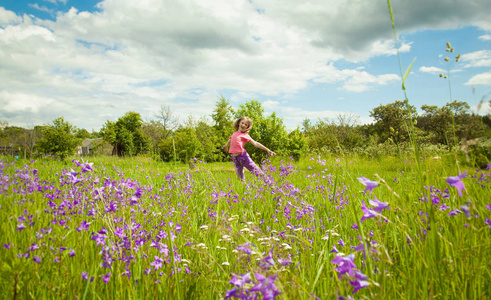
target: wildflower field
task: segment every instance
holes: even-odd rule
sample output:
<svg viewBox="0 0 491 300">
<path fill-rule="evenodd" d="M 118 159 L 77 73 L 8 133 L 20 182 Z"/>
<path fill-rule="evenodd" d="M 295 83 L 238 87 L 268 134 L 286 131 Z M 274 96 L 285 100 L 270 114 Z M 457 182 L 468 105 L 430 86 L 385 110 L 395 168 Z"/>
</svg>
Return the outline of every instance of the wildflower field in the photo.
<svg viewBox="0 0 491 300">
<path fill-rule="evenodd" d="M 0 299 L 353 299 L 489 299 L 491 295 L 491 171 L 462 167 L 452 159 L 422 159 L 418 164 L 410 157 L 361 158 L 357 157 L 312 156 L 296 161 L 275 156 L 262 165 L 269 178 L 265 182 L 247 173 L 247 184 L 242 184 L 236 177 L 231 163 L 208 164 L 198 161 L 192 166 L 157 163 L 143 158 L 94 158 L 90 161 L 58 161 L 49 157 L 34 161 L 0 158 Z"/>
</svg>

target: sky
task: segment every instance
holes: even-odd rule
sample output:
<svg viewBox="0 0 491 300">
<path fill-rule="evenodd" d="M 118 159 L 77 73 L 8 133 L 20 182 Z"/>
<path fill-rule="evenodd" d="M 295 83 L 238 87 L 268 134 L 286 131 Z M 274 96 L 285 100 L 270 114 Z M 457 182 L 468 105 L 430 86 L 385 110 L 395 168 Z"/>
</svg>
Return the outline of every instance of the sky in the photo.
<svg viewBox="0 0 491 300">
<path fill-rule="evenodd" d="M 180 120 L 206 118 L 210 120 L 217 101 L 223 95 L 235 109 L 253 99 L 262 103 L 266 115 L 276 112 L 290 131 L 300 125 L 307 118 L 313 123 L 320 119 L 336 120 L 341 115 L 361 124 L 374 122 L 369 113 L 373 108 L 407 98 L 418 110 L 425 104 L 441 107 L 454 100 L 466 101 L 477 114 L 490 113 L 488 102 L 491 95 L 491 0 L 391 0 L 396 30 L 396 36 L 392 27 L 387 1 L 348 0 L 137 0 L 0 0 L 0 122 L 27 128 L 50 123 L 59 116 L 78 128 L 97 131 L 108 121 L 115 121 L 129 111 L 139 112 L 144 120 L 154 120 L 162 107 L 168 107 Z M 402 89 L 402 77 L 411 64 L 411 68 L 405 83 L 406 95 Z M 455 52 L 446 52 L 447 41 Z"/>
</svg>

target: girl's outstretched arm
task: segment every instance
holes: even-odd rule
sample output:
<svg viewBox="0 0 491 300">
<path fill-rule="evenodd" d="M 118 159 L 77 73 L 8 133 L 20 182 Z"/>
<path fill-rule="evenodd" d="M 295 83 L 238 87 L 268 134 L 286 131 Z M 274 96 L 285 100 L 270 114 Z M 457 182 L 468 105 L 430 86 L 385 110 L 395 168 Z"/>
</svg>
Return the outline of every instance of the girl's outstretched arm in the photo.
<svg viewBox="0 0 491 300">
<path fill-rule="evenodd" d="M 230 140 L 226 141 L 228 142 L 221 148 L 226 152 L 228 152 L 228 148 L 230 144 Z"/>
<path fill-rule="evenodd" d="M 254 146 L 257 148 L 267 151 L 269 155 L 274 156 L 272 155 L 276 155 L 276 153 L 272 151 L 260 143 L 255 141 L 251 139 L 249 142 Z"/>
</svg>

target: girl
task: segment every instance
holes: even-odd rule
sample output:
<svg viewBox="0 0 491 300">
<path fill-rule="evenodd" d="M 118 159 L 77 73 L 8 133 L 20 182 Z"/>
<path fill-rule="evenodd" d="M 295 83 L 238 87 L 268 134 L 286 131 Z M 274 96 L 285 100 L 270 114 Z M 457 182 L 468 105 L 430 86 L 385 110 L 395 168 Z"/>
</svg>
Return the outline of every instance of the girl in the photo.
<svg viewBox="0 0 491 300">
<path fill-rule="evenodd" d="M 252 120 L 249 118 L 244 116 L 237 119 L 234 123 L 234 129 L 236 130 L 223 147 L 226 152 L 229 145 L 230 147 L 229 152 L 235 165 L 238 178 L 243 182 L 246 182 L 243 170 L 245 166 L 252 174 L 259 175 L 263 178 L 267 177 L 264 173 L 252 160 L 246 151 L 244 146 L 248 141 L 254 146 L 263 150 L 267 151 L 269 155 L 275 155 L 277 154 L 267 148 L 260 143 L 253 140 L 248 133 L 252 127 Z"/>
</svg>

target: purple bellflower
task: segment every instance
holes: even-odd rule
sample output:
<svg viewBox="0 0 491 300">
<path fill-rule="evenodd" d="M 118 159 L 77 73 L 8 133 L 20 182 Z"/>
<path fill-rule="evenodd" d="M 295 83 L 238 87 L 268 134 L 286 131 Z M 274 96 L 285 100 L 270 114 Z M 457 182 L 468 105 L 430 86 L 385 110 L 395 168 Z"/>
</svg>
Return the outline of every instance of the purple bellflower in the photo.
<svg viewBox="0 0 491 300">
<path fill-rule="evenodd" d="M 364 177 L 361 177 L 357 178 L 360 182 L 361 183 L 366 186 L 364 193 L 364 196 L 368 190 L 370 195 L 371 195 L 372 190 L 379 185 L 379 183 L 375 181 L 371 181 L 370 179 Z"/>
<path fill-rule="evenodd" d="M 471 217 L 469 204 L 467 201 L 467 203 L 463 205 L 460 207 L 462 211 L 466 216 L 468 218 L 470 218 Z"/>
<path fill-rule="evenodd" d="M 354 288 L 353 292 L 351 293 L 353 294 L 355 293 L 362 288 L 369 286 L 369 282 L 364 280 L 359 280 L 355 281 L 350 281 L 350 283 Z"/>
<path fill-rule="evenodd" d="M 369 218 L 375 217 L 381 214 L 379 214 L 379 213 L 374 210 L 370 209 L 367 208 L 364 201 L 363 200 L 361 208 L 364 214 L 363 215 L 361 219 L 361 222 Z"/>
<path fill-rule="evenodd" d="M 491 220 L 488 218 L 487 217 L 485 222 L 484 222 L 487 226 L 488 224 L 488 226 L 491 230 Z"/>
<path fill-rule="evenodd" d="M 375 198 L 374 200 L 370 199 L 369 202 L 372 206 L 375 206 L 372 209 L 373 211 L 378 212 L 380 213 L 382 210 L 388 208 L 389 205 L 388 202 L 380 202 L 375 196 Z"/>
<path fill-rule="evenodd" d="M 467 174 L 465 172 L 457 176 L 453 176 L 447 177 L 447 179 L 446 180 L 449 185 L 454 187 L 457 188 L 458 192 L 460 197 L 462 197 L 462 190 L 466 190 L 465 189 L 464 183 L 461 180 L 466 177 L 467 177 Z"/>
<path fill-rule="evenodd" d="M 109 273 L 107 274 L 102 277 L 103 281 L 107 284 L 108 283 L 110 279 L 111 273 Z"/>
<path fill-rule="evenodd" d="M 451 210 L 448 214 L 450 216 L 454 216 L 462 212 L 458 209 L 453 209 L 455 210 Z"/>
<path fill-rule="evenodd" d="M 330 262 L 335 264 L 339 267 L 335 270 L 339 273 L 339 277 L 347 273 L 351 276 L 354 276 L 354 270 L 356 266 L 353 261 L 354 261 L 355 255 L 351 254 L 344 257 L 340 256 L 335 256 L 337 257 Z"/>
<path fill-rule="evenodd" d="M 250 247 L 251 243 L 246 243 L 242 245 L 239 245 L 237 248 L 238 251 L 243 251 L 247 254 L 250 255 L 252 253 Z"/>
</svg>

